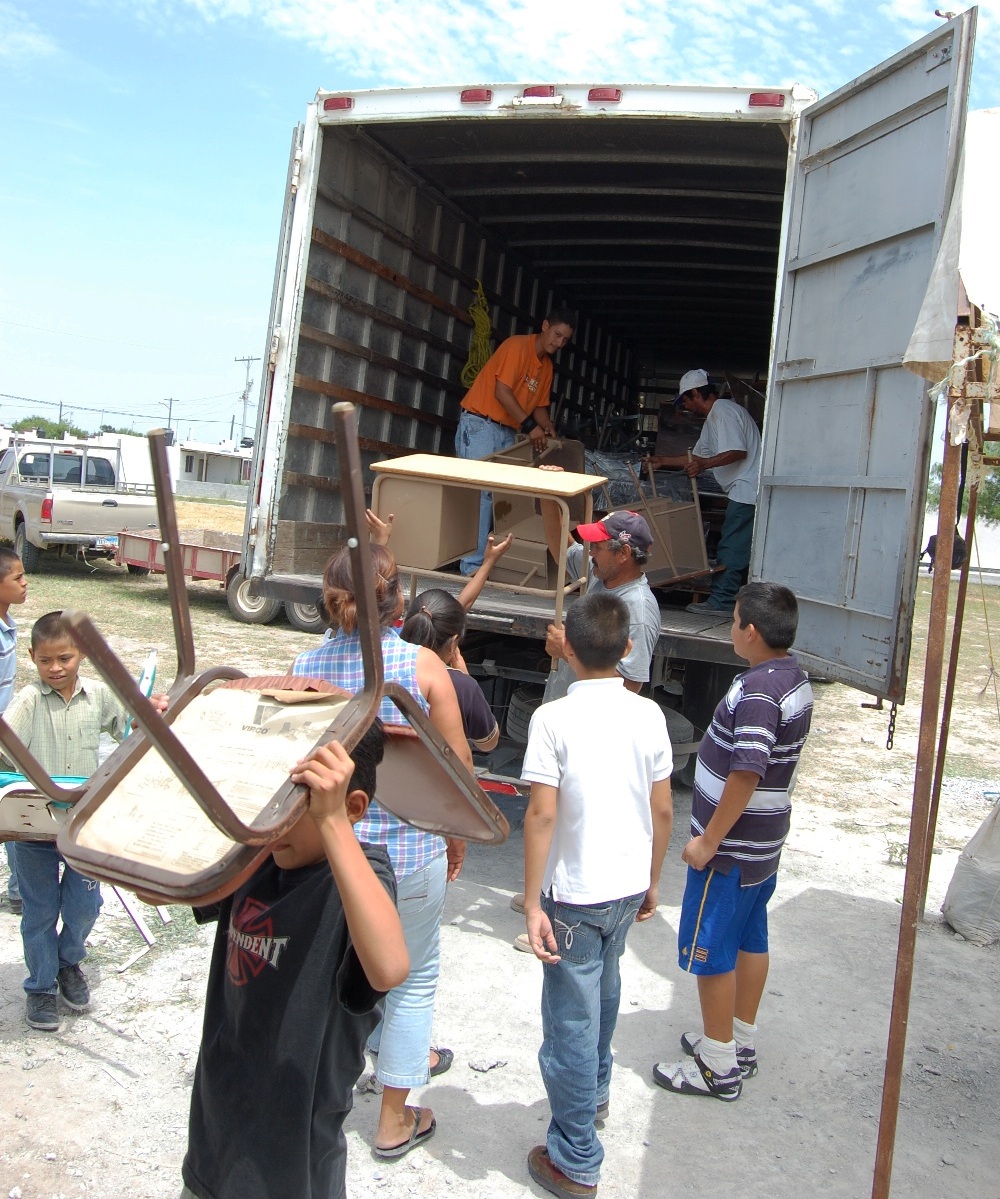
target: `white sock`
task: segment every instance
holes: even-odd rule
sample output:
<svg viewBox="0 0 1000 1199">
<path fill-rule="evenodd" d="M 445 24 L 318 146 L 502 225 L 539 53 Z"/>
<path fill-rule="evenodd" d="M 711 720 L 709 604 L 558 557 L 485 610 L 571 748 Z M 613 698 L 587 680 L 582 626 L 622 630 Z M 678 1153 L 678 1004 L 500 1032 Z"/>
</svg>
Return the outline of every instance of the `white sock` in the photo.
<svg viewBox="0 0 1000 1199">
<path fill-rule="evenodd" d="M 727 1075 L 737 1067 L 736 1048 L 736 1041 L 722 1042 L 703 1036 L 698 1049 L 698 1054 L 702 1061 L 707 1066 L 717 1075 Z"/>
<path fill-rule="evenodd" d="M 756 1024 L 749 1024 L 735 1017 L 733 1023 L 735 1044 L 737 1049 L 753 1049 L 755 1046 L 755 1037 L 757 1030 Z"/>
</svg>

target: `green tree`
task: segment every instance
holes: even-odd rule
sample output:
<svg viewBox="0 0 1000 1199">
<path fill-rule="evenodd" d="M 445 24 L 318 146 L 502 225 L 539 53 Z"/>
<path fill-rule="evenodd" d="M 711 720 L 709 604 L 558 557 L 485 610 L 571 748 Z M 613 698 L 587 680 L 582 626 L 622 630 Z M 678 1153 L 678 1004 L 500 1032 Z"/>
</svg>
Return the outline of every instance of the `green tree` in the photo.
<svg viewBox="0 0 1000 1199">
<path fill-rule="evenodd" d="M 11 427 L 14 432 L 27 432 L 51 439 L 61 439 L 67 432 L 72 438 L 87 439 L 88 432 L 67 422 L 57 422 L 41 416 L 29 416 L 21 419 L 13 423 Z"/>
<path fill-rule="evenodd" d="M 991 526 L 1000 525 L 1000 471 L 991 469 L 979 486 L 977 505 L 977 521 Z M 926 508 L 930 511 L 937 511 L 940 504 L 942 465 L 938 463 L 932 466 L 928 484 Z M 967 480 L 962 507 L 961 516 L 967 514 L 969 485 Z"/>
<path fill-rule="evenodd" d="M 118 428 L 108 424 L 101 424 L 99 432 L 107 434 L 116 434 L 134 436 L 140 435 L 132 428 Z"/>
</svg>

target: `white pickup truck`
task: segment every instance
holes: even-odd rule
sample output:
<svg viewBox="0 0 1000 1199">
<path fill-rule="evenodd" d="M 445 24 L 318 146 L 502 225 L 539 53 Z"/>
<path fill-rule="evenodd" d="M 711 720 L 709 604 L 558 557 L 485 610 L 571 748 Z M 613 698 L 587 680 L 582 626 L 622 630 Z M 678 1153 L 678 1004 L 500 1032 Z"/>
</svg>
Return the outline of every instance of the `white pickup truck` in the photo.
<svg viewBox="0 0 1000 1199">
<path fill-rule="evenodd" d="M 128 486 L 121 480 L 121 456 L 116 450 L 92 447 L 82 443 L 35 439 L 18 439 L 0 457 L 0 538 L 12 541 L 26 571 L 37 569 L 41 553 L 52 548 L 113 557 L 117 546 L 119 532 L 125 528 L 139 529 L 157 526 L 154 490 L 148 484 Z"/>
</svg>

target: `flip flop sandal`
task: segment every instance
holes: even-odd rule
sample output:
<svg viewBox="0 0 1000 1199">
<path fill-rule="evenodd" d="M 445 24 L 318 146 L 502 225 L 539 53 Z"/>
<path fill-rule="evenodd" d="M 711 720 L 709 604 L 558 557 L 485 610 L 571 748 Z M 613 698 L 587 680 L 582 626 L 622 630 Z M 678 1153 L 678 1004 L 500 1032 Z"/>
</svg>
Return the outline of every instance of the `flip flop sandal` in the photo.
<svg viewBox="0 0 1000 1199">
<path fill-rule="evenodd" d="M 432 1118 L 431 1124 L 422 1132 L 418 1131 L 422 1117 L 422 1107 L 411 1107 L 406 1110 L 414 1112 L 414 1123 L 408 1140 L 390 1148 L 381 1148 L 376 1145 L 372 1145 L 372 1151 L 375 1157 L 382 1159 L 396 1159 L 404 1156 L 413 1149 L 429 1140 L 434 1134 L 436 1130 L 436 1118 Z"/>
<path fill-rule="evenodd" d="M 450 1069 L 453 1063 L 454 1058 L 454 1054 L 452 1050 L 445 1048 L 431 1046 L 431 1052 L 437 1053 L 439 1060 L 435 1066 L 429 1068 L 429 1073 L 432 1077 L 442 1075 Z"/>
<path fill-rule="evenodd" d="M 653 1079 L 658 1085 L 673 1093 L 703 1097 L 713 1097 L 725 1101 L 733 1101 L 739 1098 L 742 1088 L 742 1077 L 734 1070 L 735 1079 L 717 1077 L 704 1065 L 696 1054 L 693 1058 L 665 1065 L 657 1064 L 653 1066 Z"/>
</svg>

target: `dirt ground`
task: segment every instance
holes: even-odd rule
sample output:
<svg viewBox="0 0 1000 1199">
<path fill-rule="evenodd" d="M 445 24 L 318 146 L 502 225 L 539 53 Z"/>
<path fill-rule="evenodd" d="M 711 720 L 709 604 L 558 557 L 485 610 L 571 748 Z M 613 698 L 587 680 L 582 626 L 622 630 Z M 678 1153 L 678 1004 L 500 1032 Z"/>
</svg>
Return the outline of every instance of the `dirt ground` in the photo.
<svg viewBox="0 0 1000 1199">
<path fill-rule="evenodd" d="M 735 1105 L 672 1096 L 652 1085 L 651 1065 L 679 1057 L 678 1036 L 698 1023 L 695 988 L 676 966 L 676 934 L 690 793 L 677 786 L 675 833 L 661 886 L 662 907 L 654 919 L 632 930 L 623 962 L 623 989 L 601 1196 L 716 1196 L 720 1178 L 738 1176 L 748 1199 L 794 1199 L 813 1194 L 849 1199 L 870 1194 L 903 880 L 899 858 L 906 840 L 916 744 L 924 638 L 915 638 L 909 702 L 899 711 L 893 751 L 885 751 L 886 715 L 861 708 L 862 696 L 838 685 L 817 686 L 815 713 L 772 913 L 772 969 L 759 1022 L 760 1071 Z M 66 1013 L 60 1034 L 31 1031 L 23 1021 L 21 938 L 5 900 L 0 913 L 0 1195 L 28 1199 L 171 1199 L 178 1193 L 211 930 L 197 929 L 186 909 L 173 909 L 170 925 L 143 908 L 157 944 L 134 961 L 144 944 L 110 888 L 104 887 L 106 909 L 93 934 L 88 969 L 94 989 L 93 1009 L 82 1017 Z M 540 964 L 510 947 L 524 923 L 508 906 L 521 881 L 523 801 L 504 801 L 512 837 L 499 849 L 470 848 L 464 872 L 449 892 L 434 1040 L 455 1050 L 455 1065 L 415 1097 L 438 1115 L 437 1137 L 398 1163 L 378 1163 L 369 1152 L 379 1100 L 361 1092 L 348 1122 L 350 1195 L 511 1199 L 540 1194 L 527 1177 L 525 1154 L 544 1139 L 548 1111 L 538 1072 Z M 938 914 L 959 851 L 990 810 L 1000 778 L 995 694 L 986 690 L 990 651 L 983 606 L 973 602 L 963 655 L 927 910 L 918 941 L 892 1194 L 930 1199 L 1000 1199 L 997 1154 L 1000 952 L 957 939 Z M 73 605 L 92 611 L 130 666 L 137 670 L 150 646 L 171 643 L 163 580 L 124 578 L 118 571 L 48 563 L 32 580 L 21 629 L 48 608 Z M 280 668 L 315 640 L 282 623 L 256 628 L 231 621 L 220 589 L 205 583 L 191 588 L 199 663 L 228 661 L 254 672 Z M 1000 629 L 1000 596 L 985 600 L 991 629 Z M 220 527 L 200 507 L 188 527 Z M 917 628 L 926 626 L 927 586 L 922 579 Z M 172 678 L 172 654 L 162 653 L 160 680 Z M 20 641 L 23 681 L 30 677 L 25 640 Z"/>
</svg>

